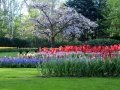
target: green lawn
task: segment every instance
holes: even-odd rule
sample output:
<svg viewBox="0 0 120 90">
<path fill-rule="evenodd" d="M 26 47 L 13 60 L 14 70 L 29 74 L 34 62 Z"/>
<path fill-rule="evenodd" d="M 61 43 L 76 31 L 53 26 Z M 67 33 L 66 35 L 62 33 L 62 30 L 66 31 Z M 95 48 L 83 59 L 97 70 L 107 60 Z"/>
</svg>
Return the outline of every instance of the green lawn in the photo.
<svg viewBox="0 0 120 90">
<path fill-rule="evenodd" d="M 18 52 L 0 52 L 0 57 L 11 57 L 9 56 L 14 57 L 18 56 Z M 24 54 L 25 54 L 25 52 L 21 53 Z M 33 52 L 28 52 L 31 53 L 35 53 Z"/>
<path fill-rule="evenodd" d="M 0 57 L 9 57 L 10 56 L 14 57 L 18 55 L 18 52 L 0 52 Z"/>
<path fill-rule="evenodd" d="M 88 78 L 83 78 L 67 77 L 51 77 L 47 78 L 41 77 L 35 77 L 38 76 L 38 73 L 36 68 L 0 68 L 0 90 L 119 90 L 120 88 L 120 78 L 92 78 L 94 77 Z"/>
</svg>

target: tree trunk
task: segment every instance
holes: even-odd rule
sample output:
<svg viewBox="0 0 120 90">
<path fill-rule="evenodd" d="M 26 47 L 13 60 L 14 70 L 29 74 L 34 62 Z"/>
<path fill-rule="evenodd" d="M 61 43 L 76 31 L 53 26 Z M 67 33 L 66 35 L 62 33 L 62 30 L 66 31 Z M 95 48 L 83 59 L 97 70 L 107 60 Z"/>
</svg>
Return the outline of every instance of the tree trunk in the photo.
<svg viewBox="0 0 120 90">
<path fill-rule="evenodd" d="M 54 37 L 51 37 L 51 47 L 54 47 L 55 41 Z"/>
</svg>

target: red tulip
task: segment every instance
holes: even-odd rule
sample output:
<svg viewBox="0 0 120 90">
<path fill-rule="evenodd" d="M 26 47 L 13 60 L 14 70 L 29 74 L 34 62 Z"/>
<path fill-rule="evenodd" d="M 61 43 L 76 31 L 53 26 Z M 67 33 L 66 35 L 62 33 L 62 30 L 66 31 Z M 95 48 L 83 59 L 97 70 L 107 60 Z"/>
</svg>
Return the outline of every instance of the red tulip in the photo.
<svg viewBox="0 0 120 90">
<path fill-rule="evenodd" d="M 40 46 L 39 48 L 39 52 L 42 52 L 42 48 Z"/>
<path fill-rule="evenodd" d="M 118 46 L 119 45 L 113 45 L 114 51 L 119 51 Z"/>
<path fill-rule="evenodd" d="M 102 46 L 98 46 L 96 49 L 97 52 L 101 52 L 102 48 Z"/>
<path fill-rule="evenodd" d="M 95 47 L 92 47 L 92 52 L 97 52 L 96 49 L 97 51 L 97 46 L 93 46 Z"/>
<path fill-rule="evenodd" d="M 57 53 L 59 51 L 58 48 L 54 48 L 54 53 Z"/>
<path fill-rule="evenodd" d="M 89 45 L 86 46 L 88 50 L 89 49 L 92 47 Z"/>
<path fill-rule="evenodd" d="M 60 51 L 64 51 L 64 47 L 60 46 L 59 49 Z"/>
<path fill-rule="evenodd" d="M 48 53 L 48 50 L 45 46 L 43 49 L 44 52 Z"/>
<path fill-rule="evenodd" d="M 53 55 L 54 51 L 54 48 L 50 48 L 50 51 Z"/>
</svg>

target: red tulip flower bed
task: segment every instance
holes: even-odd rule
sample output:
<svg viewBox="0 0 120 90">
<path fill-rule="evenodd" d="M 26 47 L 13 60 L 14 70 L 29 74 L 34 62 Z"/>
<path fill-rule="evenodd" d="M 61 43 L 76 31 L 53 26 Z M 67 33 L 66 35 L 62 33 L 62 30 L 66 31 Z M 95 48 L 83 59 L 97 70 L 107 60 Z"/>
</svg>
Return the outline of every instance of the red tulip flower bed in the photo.
<svg viewBox="0 0 120 90">
<path fill-rule="evenodd" d="M 38 66 L 38 70 L 40 71 L 42 75 L 49 76 L 60 76 L 67 77 L 65 76 L 89 77 L 93 76 L 98 77 L 120 77 L 120 43 L 119 45 L 103 46 L 97 46 L 91 47 L 90 45 L 70 46 L 61 46 L 58 48 L 49 48 L 49 49 L 45 47 L 43 48 L 40 47 L 39 50 L 39 52 L 34 55 L 38 58 L 41 58 L 41 62 Z"/>
<path fill-rule="evenodd" d="M 61 46 L 58 48 L 46 48 L 48 47 L 41 48 L 40 46 L 39 50 L 40 51 L 33 54 L 28 53 L 25 57 L 11 58 L 1 58 L 0 66 L 3 67 L 23 67 L 21 66 L 28 67 L 37 67 L 37 69 L 40 73 L 40 75 L 47 76 L 58 76 L 67 77 L 65 76 L 84 77 L 120 77 L 120 44 L 116 45 L 106 46 L 96 46 L 92 47 L 89 45 L 71 46 Z"/>
<path fill-rule="evenodd" d="M 40 46 L 39 51 L 37 54 L 39 55 L 46 56 L 46 58 L 55 57 L 61 57 L 61 58 L 65 56 L 73 55 L 76 56 L 76 55 L 80 58 L 82 58 L 82 56 L 85 56 L 86 58 L 91 60 L 92 59 L 97 59 L 95 58 L 99 59 L 98 58 L 102 60 L 106 60 L 107 59 L 112 60 L 112 58 L 116 57 L 120 57 L 120 43 L 119 45 L 103 46 L 96 46 L 92 47 L 89 45 L 72 46 L 61 46 L 58 48 L 51 48 L 49 49 L 45 47 L 43 48 L 41 48 Z"/>
</svg>

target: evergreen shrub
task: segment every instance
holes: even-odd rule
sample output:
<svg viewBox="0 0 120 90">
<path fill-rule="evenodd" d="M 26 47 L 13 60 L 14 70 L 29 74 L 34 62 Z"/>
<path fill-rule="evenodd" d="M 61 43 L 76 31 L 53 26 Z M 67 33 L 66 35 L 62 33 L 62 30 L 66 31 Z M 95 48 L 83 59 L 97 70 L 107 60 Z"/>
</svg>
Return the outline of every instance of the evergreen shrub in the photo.
<svg viewBox="0 0 120 90">
<path fill-rule="evenodd" d="M 110 39 L 92 39 L 94 40 L 90 40 L 85 43 L 85 44 L 93 46 L 108 46 L 116 44 L 120 44 L 120 40 Z"/>
<path fill-rule="evenodd" d="M 26 40 L 24 40 L 16 38 L 11 39 L 4 37 L 0 37 L 0 47 L 27 47 L 31 44 Z"/>
</svg>

